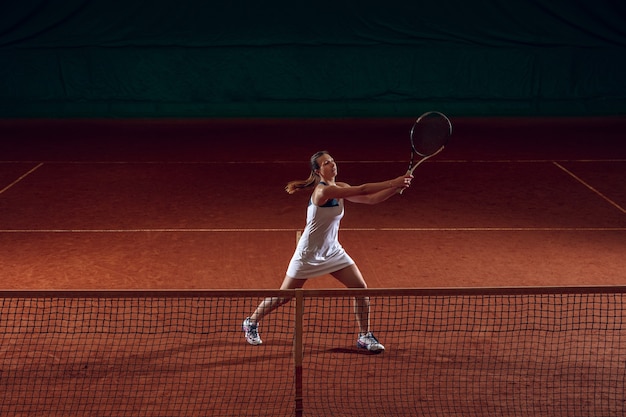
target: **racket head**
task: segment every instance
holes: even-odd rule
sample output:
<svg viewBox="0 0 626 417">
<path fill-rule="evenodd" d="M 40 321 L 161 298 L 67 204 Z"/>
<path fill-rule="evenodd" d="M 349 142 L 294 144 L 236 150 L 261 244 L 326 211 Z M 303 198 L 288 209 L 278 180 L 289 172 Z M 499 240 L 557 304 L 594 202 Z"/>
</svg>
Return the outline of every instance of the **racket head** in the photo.
<svg viewBox="0 0 626 417">
<path fill-rule="evenodd" d="M 421 115 L 413 124 L 410 134 L 411 144 L 413 152 L 423 157 L 432 156 L 443 148 L 447 143 L 452 133 L 452 125 L 448 117 L 443 113 L 436 111 L 430 111 Z"/>
</svg>

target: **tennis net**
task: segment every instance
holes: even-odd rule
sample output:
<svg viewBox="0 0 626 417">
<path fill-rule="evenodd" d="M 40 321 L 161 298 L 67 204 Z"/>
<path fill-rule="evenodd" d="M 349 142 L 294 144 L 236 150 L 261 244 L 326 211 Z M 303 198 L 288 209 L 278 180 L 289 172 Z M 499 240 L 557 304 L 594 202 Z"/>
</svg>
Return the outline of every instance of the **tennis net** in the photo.
<svg viewBox="0 0 626 417">
<path fill-rule="evenodd" d="M 118 291 L 0 291 L 0 414 L 39 416 L 360 416 L 518 416 L 539 415 L 562 416 L 618 416 L 626 413 L 626 287 L 556 287 L 547 288 L 513 288 L 320 290 Z M 244 340 L 240 324 L 264 297 L 289 297 L 293 301 L 267 316 L 259 325 L 263 346 L 250 346 Z M 380 355 L 356 348 L 357 328 L 353 304 L 354 297 L 369 297 L 371 305 L 370 326 L 387 350 Z"/>
</svg>

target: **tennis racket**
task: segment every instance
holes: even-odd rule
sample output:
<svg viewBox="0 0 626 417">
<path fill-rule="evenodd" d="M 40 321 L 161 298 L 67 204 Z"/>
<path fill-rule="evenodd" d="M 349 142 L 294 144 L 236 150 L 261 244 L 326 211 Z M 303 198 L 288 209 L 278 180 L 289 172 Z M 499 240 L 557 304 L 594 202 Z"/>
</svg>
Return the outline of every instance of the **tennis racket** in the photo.
<svg viewBox="0 0 626 417">
<path fill-rule="evenodd" d="M 413 174 L 414 170 L 423 162 L 441 152 L 446 145 L 452 133 L 452 125 L 448 117 L 442 113 L 435 111 L 431 111 L 423 114 L 416 120 L 412 127 L 410 132 L 411 152 L 411 156 L 408 169 L 406 174 Z M 400 194 L 405 190 L 403 189 Z"/>
</svg>

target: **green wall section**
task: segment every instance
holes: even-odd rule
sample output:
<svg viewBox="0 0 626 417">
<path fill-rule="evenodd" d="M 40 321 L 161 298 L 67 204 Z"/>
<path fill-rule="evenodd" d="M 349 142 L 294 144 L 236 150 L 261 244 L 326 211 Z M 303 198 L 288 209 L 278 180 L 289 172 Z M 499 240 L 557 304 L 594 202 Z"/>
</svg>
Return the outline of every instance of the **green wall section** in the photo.
<svg viewBox="0 0 626 417">
<path fill-rule="evenodd" d="M 626 1 L 535 1 L 491 0 L 422 2 L 418 1 L 319 1 L 300 4 L 294 1 L 246 2 L 108 0 L 22 0 L 0 3 L 0 117 L 333 117 L 408 116 L 433 107 L 457 115 L 617 115 L 626 113 Z"/>
</svg>

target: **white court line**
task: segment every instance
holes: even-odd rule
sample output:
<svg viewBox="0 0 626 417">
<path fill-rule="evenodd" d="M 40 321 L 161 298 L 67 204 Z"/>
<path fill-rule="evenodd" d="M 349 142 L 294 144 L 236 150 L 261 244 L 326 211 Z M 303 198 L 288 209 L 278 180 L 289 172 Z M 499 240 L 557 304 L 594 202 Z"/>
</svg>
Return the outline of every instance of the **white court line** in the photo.
<svg viewBox="0 0 626 417">
<path fill-rule="evenodd" d="M 104 234 L 109 233 L 113 234 L 117 233 L 122 234 L 126 233 L 130 234 L 135 233 L 229 233 L 238 232 L 242 233 L 263 232 L 296 232 L 297 240 L 299 237 L 300 229 L 292 228 L 233 228 L 229 229 L 207 228 L 146 228 L 144 229 L 12 229 L 0 230 L 0 234 L 21 233 L 77 233 L 100 233 Z M 414 232 L 533 232 L 548 231 L 561 232 L 559 231 L 572 232 L 605 231 L 626 231 L 626 227 L 454 227 L 432 228 L 423 227 L 405 228 L 342 228 L 341 231 L 354 231 L 358 232 L 369 231 Z"/>
<path fill-rule="evenodd" d="M 621 211 L 621 212 L 626 214 L 626 210 L 618 204 L 603 194 L 586 182 L 572 172 L 556 162 L 552 163 L 565 172 L 590 190 Z"/>
<path fill-rule="evenodd" d="M 35 171 L 42 166 L 43 166 L 43 163 L 39 163 L 39 164 L 18 178 L 10 184 L 1 190 L 0 189 L 0 194 L 1 194 L 8 190 L 15 185 L 21 181 L 26 177 Z"/>
</svg>

